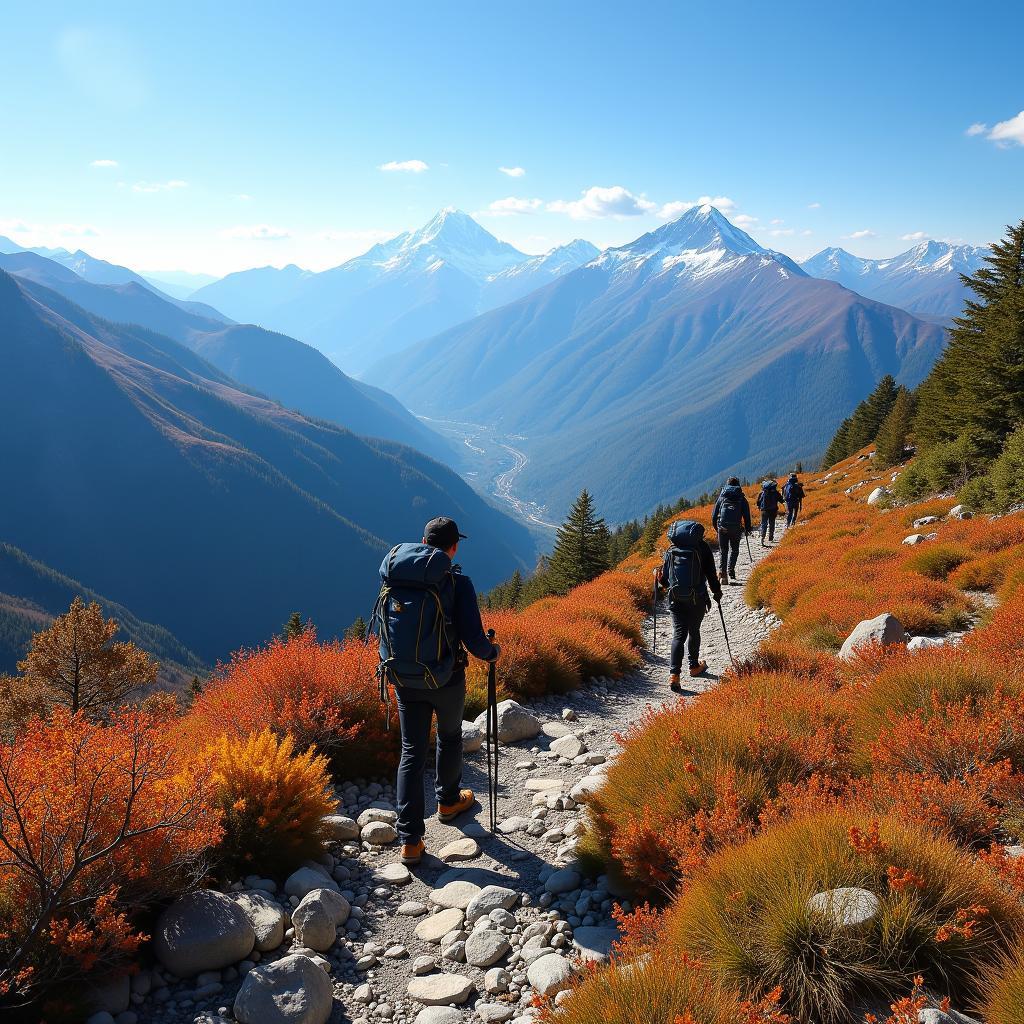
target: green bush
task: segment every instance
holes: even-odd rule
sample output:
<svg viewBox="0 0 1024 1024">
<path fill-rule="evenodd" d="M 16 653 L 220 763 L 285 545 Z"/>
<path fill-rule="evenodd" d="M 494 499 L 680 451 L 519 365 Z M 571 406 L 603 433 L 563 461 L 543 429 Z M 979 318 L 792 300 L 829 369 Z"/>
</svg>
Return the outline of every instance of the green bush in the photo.
<svg viewBox="0 0 1024 1024">
<path fill-rule="evenodd" d="M 945 580 L 951 572 L 972 558 L 972 554 L 966 547 L 953 545 L 934 544 L 926 546 L 906 563 L 906 567 L 932 579 Z"/>
<path fill-rule="evenodd" d="M 1005 512 L 1012 506 L 1024 502 L 1024 426 L 1020 426 L 1008 436 L 1002 452 L 992 465 L 988 477 L 992 492 L 992 511 Z"/>
<path fill-rule="evenodd" d="M 936 445 L 920 455 L 900 476 L 894 486 L 896 494 L 905 500 L 913 500 L 935 493 L 949 490 L 958 491 L 965 487 L 973 478 L 981 475 L 987 463 L 985 446 L 980 438 L 971 433 L 965 432 L 952 441 Z"/>
</svg>

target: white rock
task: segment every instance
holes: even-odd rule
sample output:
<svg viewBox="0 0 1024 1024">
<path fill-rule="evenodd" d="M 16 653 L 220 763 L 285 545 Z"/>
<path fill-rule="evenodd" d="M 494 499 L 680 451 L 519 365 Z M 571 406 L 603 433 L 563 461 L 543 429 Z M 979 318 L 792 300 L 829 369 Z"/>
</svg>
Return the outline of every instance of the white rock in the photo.
<svg viewBox="0 0 1024 1024">
<path fill-rule="evenodd" d="M 396 829 L 391 824 L 381 821 L 372 821 L 361 829 L 360 838 L 371 845 L 381 846 L 390 844 L 398 838 Z"/>
<path fill-rule="evenodd" d="M 883 486 L 874 488 L 867 498 L 867 504 L 874 505 L 891 496 L 891 491 L 887 488 Z"/>
<path fill-rule="evenodd" d="M 333 1006 L 333 984 L 322 969 L 310 958 L 302 955 L 291 955 L 269 964 L 258 966 L 247 973 L 234 1002 L 233 1011 L 235 1019 L 242 1024 L 325 1024 L 331 1014 Z"/>
<path fill-rule="evenodd" d="M 558 895 L 569 892 L 579 888 L 581 880 L 579 873 L 571 868 L 563 868 L 552 873 L 544 883 L 546 891 L 554 895 Z"/>
<path fill-rule="evenodd" d="M 429 1006 L 420 1011 L 415 1018 L 415 1024 L 462 1024 L 463 1016 L 459 1011 L 446 1006 Z"/>
<path fill-rule="evenodd" d="M 543 734 L 554 739 L 558 739 L 567 736 L 572 735 L 573 731 L 570 727 L 562 722 L 556 721 L 551 721 L 543 723 L 542 730 Z"/>
<path fill-rule="evenodd" d="M 480 855 L 480 847 L 476 840 L 467 836 L 449 843 L 440 849 L 438 855 L 442 862 L 449 863 L 474 859 Z"/>
<path fill-rule="evenodd" d="M 340 892 L 339 885 L 332 879 L 328 878 L 321 872 L 308 867 L 301 867 L 290 875 L 285 881 L 284 890 L 287 895 L 296 897 L 300 900 L 316 888 L 332 888 Z"/>
<path fill-rule="evenodd" d="M 917 636 L 911 638 L 907 644 L 907 649 L 912 651 L 944 646 L 948 643 L 944 637 L 931 637 Z"/>
<path fill-rule="evenodd" d="M 511 743 L 534 738 L 541 730 L 541 722 L 515 701 L 507 700 L 498 703 L 498 738 L 501 743 Z M 478 728 L 486 729 L 486 712 L 478 716 L 474 723 Z"/>
<path fill-rule="evenodd" d="M 599 791 L 604 785 L 607 779 L 607 774 L 596 775 L 588 776 L 581 780 L 571 789 L 569 794 L 572 799 L 579 802 L 584 802 L 591 796 Z"/>
<path fill-rule="evenodd" d="M 953 1010 L 945 1011 L 935 1008 L 927 1008 L 918 1011 L 918 1024 L 980 1024 L 977 1020 Z"/>
<path fill-rule="evenodd" d="M 912 525 L 915 529 L 935 524 L 941 521 L 939 516 L 927 516 L 914 521 Z"/>
<path fill-rule="evenodd" d="M 809 899 L 807 906 L 810 911 L 830 918 L 840 927 L 851 928 L 864 924 L 872 920 L 878 915 L 881 903 L 875 894 L 866 889 L 854 887 L 842 887 L 815 894 Z"/>
<path fill-rule="evenodd" d="M 497 885 L 487 885 L 478 892 L 467 906 L 465 915 L 467 923 L 472 923 L 496 910 L 510 910 L 518 903 L 519 894 L 513 889 Z"/>
<path fill-rule="evenodd" d="M 586 744 L 582 741 L 578 735 L 570 734 L 554 741 L 550 744 L 550 749 L 561 757 L 571 760 L 576 757 L 586 752 Z"/>
<path fill-rule="evenodd" d="M 376 997 L 374 992 L 369 983 L 364 983 L 356 988 L 353 993 L 353 999 L 359 1003 L 368 1004 L 374 1001 Z"/>
<path fill-rule="evenodd" d="M 212 890 L 198 890 L 182 897 L 165 909 L 158 919 L 154 941 L 154 952 L 162 965 L 179 977 L 188 977 L 206 970 L 220 969 L 243 959 L 254 949 L 256 936 L 248 917 L 230 897 Z"/>
<path fill-rule="evenodd" d="M 462 923 L 464 915 L 461 909 L 452 908 L 444 910 L 419 922 L 415 929 L 416 937 L 422 941 L 439 944 L 446 934 L 459 927 Z"/>
<path fill-rule="evenodd" d="M 337 927 L 347 922 L 351 911 L 348 901 L 339 893 L 325 888 L 310 891 L 292 912 L 292 924 L 295 930 L 295 938 L 302 945 L 319 952 L 327 951 L 335 944 Z"/>
<path fill-rule="evenodd" d="M 330 840 L 338 842 L 343 842 L 357 839 L 359 835 L 359 828 L 356 822 L 350 817 L 335 814 L 324 816 L 322 820 L 325 832 Z"/>
<path fill-rule="evenodd" d="M 561 711 L 561 716 L 564 721 L 575 721 L 577 717 L 575 711 L 570 707 L 566 707 Z"/>
<path fill-rule="evenodd" d="M 464 721 L 462 725 L 463 754 L 473 753 L 481 749 L 485 737 L 484 730 L 472 722 Z"/>
<path fill-rule="evenodd" d="M 875 643 L 884 645 L 905 644 L 907 639 L 903 625 L 890 613 L 884 612 L 874 618 L 861 621 L 854 629 L 843 644 L 838 656 L 844 660 L 853 660 L 857 648 Z"/>
<path fill-rule="evenodd" d="M 511 984 L 511 977 L 507 971 L 501 968 L 491 968 L 486 972 L 484 980 L 484 987 L 486 992 L 490 994 L 500 994 L 508 991 Z"/>
<path fill-rule="evenodd" d="M 394 885 L 404 885 L 411 881 L 412 876 L 408 868 L 399 862 L 385 865 L 378 869 L 376 873 L 378 878 L 387 883 Z"/>
<path fill-rule="evenodd" d="M 962 520 L 972 518 L 972 514 L 963 504 L 959 504 L 950 509 L 950 515 L 954 518 Z"/>
<path fill-rule="evenodd" d="M 562 789 L 564 785 L 564 781 L 560 779 L 544 778 L 534 778 L 532 779 L 527 779 L 524 784 L 524 789 L 528 792 L 536 793 Z"/>
<path fill-rule="evenodd" d="M 581 926 L 573 930 L 573 944 L 583 960 L 590 961 L 608 961 L 612 946 L 619 936 L 617 929 L 606 927 L 599 927 Z"/>
<path fill-rule="evenodd" d="M 562 956 L 556 953 L 547 953 L 536 960 L 531 964 L 527 972 L 527 977 L 530 985 L 539 993 L 544 996 L 550 996 L 570 987 L 572 981 L 573 971 L 571 964 Z"/>
<path fill-rule="evenodd" d="M 473 966 L 480 967 L 489 967 L 508 953 L 511 948 L 509 941 L 501 933 L 484 929 L 478 929 L 473 932 L 465 942 L 465 954 L 466 962 Z"/>
<path fill-rule="evenodd" d="M 285 912 L 279 904 L 261 892 L 250 891 L 232 894 L 231 898 L 240 908 L 252 925 L 256 937 L 255 948 L 262 952 L 277 948 L 283 942 L 287 919 Z"/>
<path fill-rule="evenodd" d="M 410 998 L 427 1006 L 446 1006 L 450 1004 L 463 1004 L 473 991 L 473 982 L 465 976 L 456 974 L 437 974 L 413 979 L 408 984 L 407 992 Z"/>
<path fill-rule="evenodd" d="M 433 957 L 428 955 L 426 956 L 420 956 L 415 959 L 412 966 L 412 972 L 414 976 L 421 976 L 432 972 L 437 969 L 437 960 Z"/>
<path fill-rule="evenodd" d="M 497 827 L 498 832 L 504 835 L 510 835 L 528 828 L 530 824 L 530 819 L 522 816 L 511 816 L 511 817 L 499 823 Z"/>
<path fill-rule="evenodd" d="M 464 911 L 481 891 L 481 887 L 469 881 L 452 881 L 437 889 L 431 890 L 430 899 L 432 903 L 443 908 L 455 908 Z"/>
<path fill-rule="evenodd" d="M 359 814 L 357 821 L 358 825 L 361 829 L 374 822 L 380 822 L 393 825 L 397 822 L 397 812 L 391 808 L 372 806 L 367 808 Z"/>
<path fill-rule="evenodd" d="M 515 1015 L 515 1010 L 511 1005 L 503 1003 L 478 1003 L 475 1009 L 481 1020 L 487 1024 L 503 1024 Z"/>
<path fill-rule="evenodd" d="M 406 901 L 399 905 L 397 912 L 399 915 L 412 917 L 424 915 L 429 909 L 427 905 L 419 901 Z"/>
<path fill-rule="evenodd" d="M 923 534 L 915 533 L 904 538 L 902 542 L 903 545 L 914 546 L 924 543 L 927 539 Z"/>
</svg>

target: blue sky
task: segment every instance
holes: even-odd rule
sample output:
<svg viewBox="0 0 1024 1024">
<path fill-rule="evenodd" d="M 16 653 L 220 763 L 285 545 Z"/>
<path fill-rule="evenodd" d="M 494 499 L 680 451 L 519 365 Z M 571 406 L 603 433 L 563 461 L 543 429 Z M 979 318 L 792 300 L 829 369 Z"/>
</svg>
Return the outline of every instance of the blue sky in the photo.
<svg viewBox="0 0 1024 1024">
<path fill-rule="evenodd" d="M 533 253 L 581 236 L 602 246 L 628 241 L 706 195 L 761 242 L 800 258 L 831 244 L 868 256 L 892 255 L 924 236 L 985 243 L 1024 215 L 1024 85 L 1019 56 L 1024 8 L 1017 0 L 972 6 L 943 0 L 840 3 L 400 3 L 102 3 L 50 3 L 4 5 L 0 44 L 6 84 L 0 105 L 0 231 L 25 244 L 60 244 L 142 269 L 184 269 L 217 273 L 263 264 L 332 266 L 450 205 L 472 212 L 497 235 Z"/>
</svg>

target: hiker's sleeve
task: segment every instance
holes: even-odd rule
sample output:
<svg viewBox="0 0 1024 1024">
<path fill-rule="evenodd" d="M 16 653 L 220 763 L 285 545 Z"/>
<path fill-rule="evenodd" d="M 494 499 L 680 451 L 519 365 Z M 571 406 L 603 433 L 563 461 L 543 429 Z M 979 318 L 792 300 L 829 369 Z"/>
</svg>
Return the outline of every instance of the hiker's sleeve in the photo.
<svg viewBox="0 0 1024 1024">
<path fill-rule="evenodd" d="M 745 527 L 748 532 L 752 530 L 752 520 L 751 511 L 748 499 L 744 495 L 742 503 L 742 511 Z"/>
<path fill-rule="evenodd" d="M 658 577 L 659 586 L 664 589 L 668 588 L 669 584 L 668 563 L 669 556 L 666 551 Z"/>
<path fill-rule="evenodd" d="M 484 632 L 477 596 L 472 581 L 466 576 L 458 575 L 456 590 L 456 624 L 460 640 L 470 653 L 484 661 L 492 659 L 495 654 L 495 648 Z"/>
<path fill-rule="evenodd" d="M 722 501 L 720 496 L 714 507 L 711 520 L 713 528 L 717 530 L 718 528 L 718 523 L 720 515 L 720 509 Z"/>
</svg>

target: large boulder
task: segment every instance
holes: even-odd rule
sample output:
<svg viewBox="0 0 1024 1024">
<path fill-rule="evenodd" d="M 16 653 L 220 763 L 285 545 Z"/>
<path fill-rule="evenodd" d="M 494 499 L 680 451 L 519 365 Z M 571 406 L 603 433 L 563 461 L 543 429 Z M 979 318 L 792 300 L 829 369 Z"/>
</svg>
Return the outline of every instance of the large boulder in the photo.
<svg viewBox="0 0 1024 1024">
<path fill-rule="evenodd" d="M 255 946 L 256 936 L 248 917 L 230 897 L 216 891 L 204 889 L 187 894 L 165 909 L 158 919 L 154 937 L 154 952 L 162 965 L 178 977 L 187 977 L 209 970 L 217 970 L 245 959 Z"/>
<path fill-rule="evenodd" d="M 306 955 L 291 955 L 269 964 L 258 966 L 247 974 L 234 1002 L 233 1010 L 235 1019 L 243 1024 L 325 1024 L 331 1015 L 333 1004 L 333 988 L 331 980 L 320 966 Z"/>
<path fill-rule="evenodd" d="M 514 700 L 509 699 L 498 703 L 498 738 L 501 743 L 512 743 L 536 737 L 540 732 L 542 727 L 540 721 Z M 474 723 L 479 729 L 486 730 L 486 711 L 478 716 Z"/>
<path fill-rule="evenodd" d="M 284 910 L 279 904 L 264 893 L 255 891 L 246 891 L 231 895 L 231 899 L 235 902 L 246 916 L 253 928 L 256 937 L 255 948 L 262 952 L 277 948 L 283 942 L 285 929 L 287 924 L 287 916 Z"/>
<path fill-rule="evenodd" d="M 605 961 L 609 959 L 613 944 L 619 937 L 618 929 L 610 927 L 599 927 L 581 926 L 573 930 L 573 944 L 583 961 Z"/>
<path fill-rule="evenodd" d="M 484 741 L 484 730 L 473 722 L 464 721 L 462 724 L 462 731 L 463 753 L 466 754 L 477 752 L 482 746 Z"/>
<path fill-rule="evenodd" d="M 514 907 L 519 899 L 519 893 L 511 888 L 492 884 L 484 887 L 476 894 L 466 908 L 465 915 L 466 922 L 471 924 L 482 917 L 488 916 L 491 912 L 499 909 L 508 911 Z"/>
<path fill-rule="evenodd" d="M 878 504 L 891 497 L 891 491 L 887 488 L 883 486 L 879 486 L 872 490 L 867 499 L 867 504 L 872 505 Z"/>
<path fill-rule="evenodd" d="M 414 978 L 409 982 L 407 991 L 410 998 L 427 1006 L 443 1006 L 465 1003 L 474 990 L 473 982 L 465 976 L 456 974 L 437 974 Z"/>
<path fill-rule="evenodd" d="M 351 818 L 343 815 L 331 814 L 323 817 L 322 821 L 325 833 L 330 840 L 336 842 L 345 842 L 359 839 L 359 828 L 356 822 Z"/>
<path fill-rule="evenodd" d="M 907 635 L 901 623 L 890 613 L 884 612 L 872 619 L 861 621 L 854 629 L 843 644 L 838 656 L 844 660 L 852 660 L 855 656 L 858 648 L 873 644 L 890 645 L 898 644 L 906 645 Z"/>
<path fill-rule="evenodd" d="M 341 894 L 326 888 L 321 888 L 312 891 L 305 896 L 292 912 L 292 923 L 295 929 L 296 940 L 304 947 L 320 952 L 330 949 L 336 941 L 336 928 L 347 921 L 350 913 L 350 904 Z"/>
<path fill-rule="evenodd" d="M 533 962 L 528 969 L 527 976 L 530 985 L 542 996 L 551 996 L 571 987 L 573 974 L 573 967 L 566 958 L 556 953 L 546 953 Z"/>
<path fill-rule="evenodd" d="M 334 880 L 322 870 L 304 866 L 292 873 L 286 880 L 284 884 L 284 890 L 287 895 L 296 897 L 301 900 L 310 892 L 319 888 L 330 888 L 340 891 L 340 888 Z"/>
<path fill-rule="evenodd" d="M 473 931 L 466 941 L 465 948 L 466 962 L 473 966 L 480 967 L 489 967 L 508 953 L 511 947 L 507 938 L 499 932 L 481 928 Z"/>
</svg>

